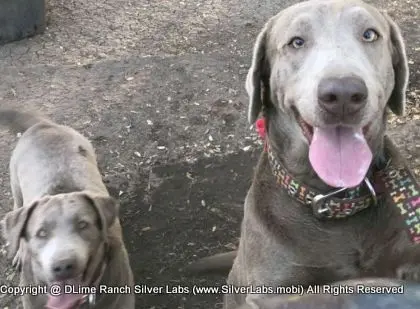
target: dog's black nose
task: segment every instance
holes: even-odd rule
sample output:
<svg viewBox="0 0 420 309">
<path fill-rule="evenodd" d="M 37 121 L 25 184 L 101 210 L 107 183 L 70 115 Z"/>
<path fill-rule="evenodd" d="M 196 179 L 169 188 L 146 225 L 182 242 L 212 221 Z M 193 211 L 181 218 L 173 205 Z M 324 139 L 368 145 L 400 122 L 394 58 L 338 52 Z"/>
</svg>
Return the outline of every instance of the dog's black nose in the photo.
<svg viewBox="0 0 420 309">
<path fill-rule="evenodd" d="M 65 259 L 54 262 L 52 266 L 52 269 L 55 277 L 60 280 L 65 280 L 74 277 L 76 269 L 76 260 L 72 258 L 67 258 L 69 259 Z"/>
<path fill-rule="evenodd" d="M 318 99 L 321 107 L 328 112 L 337 116 L 343 116 L 347 114 L 353 114 L 357 112 L 365 106 L 367 102 L 368 90 L 365 83 L 361 78 L 355 77 L 342 77 L 340 78 L 334 77 L 326 78 L 321 80 L 318 86 Z"/>
</svg>

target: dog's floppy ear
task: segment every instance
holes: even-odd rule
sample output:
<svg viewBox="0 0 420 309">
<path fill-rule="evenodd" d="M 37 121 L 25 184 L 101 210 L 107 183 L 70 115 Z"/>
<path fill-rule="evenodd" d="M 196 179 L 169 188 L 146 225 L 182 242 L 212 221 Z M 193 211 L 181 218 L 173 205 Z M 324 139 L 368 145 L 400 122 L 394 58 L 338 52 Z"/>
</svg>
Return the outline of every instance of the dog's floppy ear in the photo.
<svg viewBox="0 0 420 309">
<path fill-rule="evenodd" d="M 7 241 L 8 245 L 8 257 L 11 258 L 16 254 L 20 244 L 20 238 L 24 236 L 27 223 L 32 213 L 35 208 L 39 203 L 39 201 L 35 201 L 28 206 L 21 207 L 12 211 L 8 212 L 2 222 L 3 237 Z"/>
<path fill-rule="evenodd" d="M 392 48 L 392 60 L 395 77 L 394 76 L 395 82 L 394 88 L 388 101 L 388 105 L 392 112 L 396 114 L 401 116 L 405 114 L 405 106 L 407 83 L 408 85 L 409 72 L 405 46 L 401 33 L 401 31 L 397 24 L 384 12 L 384 15 L 390 27 L 390 37 Z"/>
<path fill-rule="evenodd" d="M 263 91 L 267 91 L 269 90 L 262 87 L 268 87 L 269 71 L 269 67 L 266 56 L 267 40 L 267 34 L 270 22 L 270 20 L 258 35 L 254 46 L 253 53 L 252 63 L 247 75 L 246 82 L 246 90 L 249 96 L 248 121 L 252 124 L 255 122 L 263 106 L 263 98 L 264 94 Z"/>
<path fill-rule="evenodd" d="M 105 195 L 101 195 L 92 192 L 84 191 L 82 194 L 95 209 L 99 217 L 99 226 L 102 231 L 106 234 L 107 229 L 113 224 L 118 214 L 119 210 L 119 205 L 118 201 L 114 198 L 110 196 Z"/>
</svg>

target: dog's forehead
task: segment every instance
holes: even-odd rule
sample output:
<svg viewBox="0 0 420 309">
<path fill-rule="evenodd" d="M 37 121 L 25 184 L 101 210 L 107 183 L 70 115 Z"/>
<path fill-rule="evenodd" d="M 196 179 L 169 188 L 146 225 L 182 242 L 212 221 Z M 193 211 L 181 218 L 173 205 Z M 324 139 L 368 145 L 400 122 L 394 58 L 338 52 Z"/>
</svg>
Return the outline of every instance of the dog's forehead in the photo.
<svg viewBox="0 0 420 309">
<path fill-rule="evenodd" d="M 61 195 L 54 196 L 41 200 L 37 207 L 36 206 L 30 218 L 30 225 L 36 226 L 52 219 L 55 221 L 66 220 L 76 218 L 96 218 L 96 213 L 87 200 L 81 197 L 75 195 L 59 194 Z"/>
<path fill-rule="evenodd" d="M 318 12 L 321 14 L 329 14 L 332 12 L 341 12 L 353 8 L 362 8 L 370 12 L 379 12 L 376 8 L 369 4 L 363 1 L 359 0 L 310 0 L 297 3 L 287 8 L 282 11 L 287 15 L 291 15 L 296 14 L 300 12 L 306 12 L 310 11 L 314 13 Z"/>
<path fill-rule="evenodd" d="M 300 30 L 305 35 L 309 29 L 315 27 L 322 31 L 326 27 L 337 28 L 341 22 L 351 23 L 355 27 L 359 24 L 369 26 L 378 27 L 382 30 L 387 30 L 388 26 L 384 16 L 374 7 L 364 2 L 356 0 L 347 1 L 337 0 L 312 0 L 295 4 L 285 9 L 271 19 L 271 30 L 270 37 L 276 41 L 280 38 L 285 36 L 285 29 L 295 28 Z M 347 29 L 352 30 L 348 26 Z"/>
</svg>

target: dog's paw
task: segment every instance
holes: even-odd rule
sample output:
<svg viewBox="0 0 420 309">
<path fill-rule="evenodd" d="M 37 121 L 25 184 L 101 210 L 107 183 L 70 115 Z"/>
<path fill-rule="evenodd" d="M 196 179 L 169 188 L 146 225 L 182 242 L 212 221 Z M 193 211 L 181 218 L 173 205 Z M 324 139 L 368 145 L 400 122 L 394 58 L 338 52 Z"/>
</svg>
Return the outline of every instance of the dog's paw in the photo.
<svg viewBox="0 0 420 309">
<path fill-rule="evenodd" d="M 397 268 L 397 278 L 401 280 L 408 281 L 420 282 L 420 265 L 412 264 L 405 264 Z"/>
</svg>

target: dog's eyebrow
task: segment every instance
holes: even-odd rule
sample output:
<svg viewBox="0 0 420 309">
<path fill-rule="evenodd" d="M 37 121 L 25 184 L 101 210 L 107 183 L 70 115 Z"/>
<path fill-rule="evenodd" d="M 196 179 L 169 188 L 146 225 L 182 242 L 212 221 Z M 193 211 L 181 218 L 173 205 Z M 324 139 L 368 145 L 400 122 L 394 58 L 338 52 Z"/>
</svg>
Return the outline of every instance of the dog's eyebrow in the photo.
<svg viewBox="0 0 420 309">
<path fill-rule="evenodd" d="M 310 17 L 311 16 L 304 14 L 306 15 L 301 15 L 293 20 L 290 25 L 287 29 L 286 34 L 286 38 L 289 39 L 294 36 L 307 36 L 312 32 L 313 28 L 312 21 Z"/>
<path fill-rule="evenodd" d="M 275 42 L 274 45 L 277 50 L 281 50 L 287 44 L 288 44 L 293 37 L 301 37 L 302 39 L 306 39 L 309 37 L 313 30 L 312 22 L 310 16 L 307 14 L 302 14 L 291 20 L 290 24 L 286 26 L 282 23 L 276 23 L 270 35 L 273 38 L 275 38 Z"/>
<path fill-rule="evenodd" d="M 57 225 L 57 223 L 54 219 L 50 218 L 45 218 L 45 219 L 41 221 L 37 225 L 33 226 L 35 227 L 34 232 L 36 233 L 40 228 L 44 228 L 45 229 L 50 230 L 54 229 Z"/>
<path fill-rule="evenodd" d="M 383 21 L 379 18 L 375 18 L 369 11 L 364 8 L 360 7 L 355 7 L 346 12 L 345 12 L 347 16 L 342 16 L 345 18 L 349 18 L 353 24 L 360 26 L 358 27 L 363 27 L 367 28 L 371 27 L 375 28 L 375 30 L 383 32 L 385 32 L 386 28 L 385 20 Z"/>
</svg>

